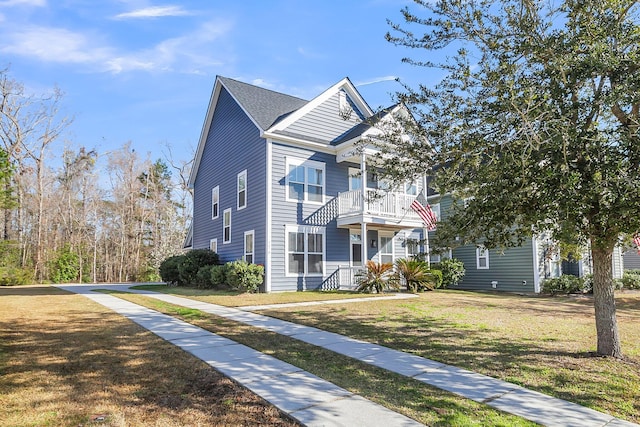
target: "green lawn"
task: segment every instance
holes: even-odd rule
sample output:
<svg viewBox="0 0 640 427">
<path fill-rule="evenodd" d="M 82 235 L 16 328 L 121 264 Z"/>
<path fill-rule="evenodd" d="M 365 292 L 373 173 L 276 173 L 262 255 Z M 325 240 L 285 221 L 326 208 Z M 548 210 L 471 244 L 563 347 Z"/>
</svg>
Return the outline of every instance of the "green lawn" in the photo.
<svg viewBox="0 0 640 427">
<path fill-rule="evenodd" d="M 108 292 L 125 299 L 182 319 L 218 334 L 224 336 L 299 367 L 344 388 L 430 426 L 532 426 L 536 424 L 523 419 L 427 385 L 415 380 L 366 364 L 354 359 L 291 338 L 199 311 L 177 306 L 142 295 Z"/>
<path fill-rule="evenodd" d="M 630 421 L 640 422 L 640 298 L 640 292 L 617 293 L 618 319 L 625 361 L 594 356 L 596 342 L 593 304 L 590 297 L 551 297 L 453 291 L 436 291 L 421 294 L 416 299 L 321 305 L 272 309 L 260 313 L 335 332 L 482 373 L 590 407 Z M 353 294 L 327 294 L 315 292 L 222 296 L 203 291 L 201 295 L 188 297 L 220 304 L 228 297 L 226 305 L 255 305 L 297 301 L 357 297 Z M 169 293 L 174 291 L 181 288 L 168 288 Z"/>
</svg>

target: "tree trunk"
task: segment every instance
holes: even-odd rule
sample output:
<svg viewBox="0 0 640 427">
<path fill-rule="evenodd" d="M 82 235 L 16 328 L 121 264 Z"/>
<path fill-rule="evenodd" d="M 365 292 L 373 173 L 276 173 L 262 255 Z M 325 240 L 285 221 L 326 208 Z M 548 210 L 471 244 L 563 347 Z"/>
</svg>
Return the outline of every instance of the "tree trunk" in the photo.
<svg viewBox="0 0 640 427">
<path fill-rule="evenodd" d="M 618 358 L 622 357 L 621 345 L 617 326 L 613 279 L 612 274 L 612 261 L 613 249 L 595 247 L 592 247 L 593 267 L 593 287 L 595 314 L 597 337 L 597 354 L 604 356 L 610 356 Z"/>
</svg>

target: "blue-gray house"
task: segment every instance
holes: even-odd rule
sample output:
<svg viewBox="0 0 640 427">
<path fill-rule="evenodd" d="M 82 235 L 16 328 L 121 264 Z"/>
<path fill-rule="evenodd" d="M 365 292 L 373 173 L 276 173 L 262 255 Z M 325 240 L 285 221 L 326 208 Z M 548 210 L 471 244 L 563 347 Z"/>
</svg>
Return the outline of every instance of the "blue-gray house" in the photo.
<svg viewBox="0 0 640 427">
<path fill-rule="evenodd" d="M 424 182 L 408 182 L 401 189 L 391 190 L 371 172 L 367 171 L 366 158 L 375 148 L 361 148 L 361 143 L 376 135 L 380 131 L 367 123 L 374 113 L 349 79 L 345 78 L 309 101 L 223 77 L 216 77 L 190 180 L 194 195 L 194 212 L 190 240 L 192 248 L 210 248 L 218 253 L 222 261 L 242 259 L 265 266 L 265 291 L 349 288 L 353 283 L 353 271 L 367 259 L 390 263 L 418 252 L 415 242 L 423 236 L 423 223 L 409 205 L 424 186 Z M 385 112 L 378 123 L 390 122 L 401 107 L 395 107 Z M 370 197 L 372 193 L 379 193 L 379 197 Z"/>
</svg>

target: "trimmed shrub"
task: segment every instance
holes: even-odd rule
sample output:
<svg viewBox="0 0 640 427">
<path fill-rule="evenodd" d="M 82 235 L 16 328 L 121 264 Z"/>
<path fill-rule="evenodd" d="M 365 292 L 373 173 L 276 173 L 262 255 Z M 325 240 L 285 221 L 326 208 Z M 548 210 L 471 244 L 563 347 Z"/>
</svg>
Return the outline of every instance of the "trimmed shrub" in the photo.
<svg viewBox="0 0 640 427">
<path fill-rule="evenodd" d="M 585 293 L 585 279 L 571 275 L 563 275 L 559 277 L 546 279 L 542 282 L 542 292 L 549 293 L 552 295 L 560 294 L 581 293 Z"/>
<path fill-rule="evenodd" d="M 226 273 L 226 283 L 233 289 L 253 293 L 257 292 L 264 279 L 264 268 L 262 265 L 250 264 L 243 260 L 231 261 L 225 265 Z"/>
<path fill-rule="evenodd" d="M 218 266 L 212 265 L 205 265 L 199 269 L 196 275 L 195 287 L 203 289 L 214 288 L 211 280 L 211 270 Z"/>
<path fill-rule="evenodd" d="M 622 283 L 622 287 L 625 289 L 640 289 L 640 270 L 625 270 L 622 279 L 620 279 Z"/>
<path fill-rule="evenodd" d="M 165 259 L 160 265 L 159 269 L 159 273 L 162 281 L 166 282 L 170 286 L 184 285 L 180 281 L 179 265 L 183 262 L 184 255 L 176 255 Z"/>
<path fill-rule="evenodd" d="M 219 265 L 211 266 L 210 273 L 210 280 L 211 284 L 214 289 L 219 289 L 227 287 L 227 283 L 226 274 L 227 268 L 226 264 L 224 265 Z"/>
<path fill-rule="evenodd" d="M 466 271 L 464 267 L 464 263 L 457 259 L 454 258 L 450 259 L 442 259 L 438 264 L 434 266 L 442 272 L 442 287 L 446 288 L 457 285 L 460 280 L 464 277 Z"/>
<path fill-rule="evenodd" d="M 216 265 L 219 259 L 218 255 L 214 252 L 208 249 L 195 249 L 186 253 L 178 267 L 179 273 L 179 281 L 178 285 L 187 286 L 197 286 L 197 275 L 200 268 L 209 265 Z"/>
</svg>

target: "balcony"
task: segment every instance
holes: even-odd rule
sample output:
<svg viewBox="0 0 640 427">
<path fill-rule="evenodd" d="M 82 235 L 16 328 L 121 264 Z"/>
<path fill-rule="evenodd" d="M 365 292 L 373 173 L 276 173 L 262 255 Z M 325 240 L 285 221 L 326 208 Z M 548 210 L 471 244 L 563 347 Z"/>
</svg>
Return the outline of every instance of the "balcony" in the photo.
<svg viewBox="0 0 640 427">
<path fill-rule="evenodd" d="M 367 190 L 367 198 L 363 200 L 362 190 L 354 190 L 338 194 L 338 213 L 337 226 L 342 227 L 364 223 L 371 224 L 376 224 L 390 228 L 418 228 L 423 226 L 421 219 L 410 206 L 416 196 L 399 192 L 379 190 Z"/>
</svg>

